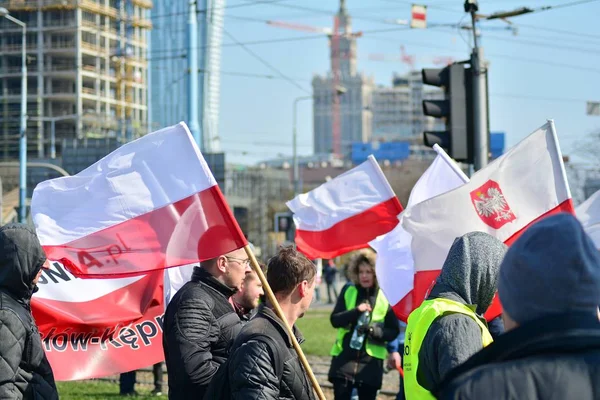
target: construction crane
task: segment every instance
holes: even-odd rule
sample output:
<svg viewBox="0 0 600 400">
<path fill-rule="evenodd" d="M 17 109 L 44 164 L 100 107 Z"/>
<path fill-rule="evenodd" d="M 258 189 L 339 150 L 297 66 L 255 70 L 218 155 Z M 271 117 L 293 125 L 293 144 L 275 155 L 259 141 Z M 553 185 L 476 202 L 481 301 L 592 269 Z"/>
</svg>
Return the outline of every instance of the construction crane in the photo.
<svg viewBox="0 0 600 400">
<path fill-rule="evenodd" d="M 380 53 L 373 53 L 369 54 L 368 58 L 372 61 L 395 62 L 400 62 L 405 64 L 409 66 L 411 71 L 415 70 L 415 65 L 417 61 L 416 56 L 407 54 L 404 46 L 403 45 L 399 47 L 401 49 L 400 56 L 392 56 Z M 423 58 L 419 57 L 418 62 L 425 63 L 437 65 L 449 65 L 454 62 L 454 58 L 447 56 L 439 56 L 431 58 Z"/>
<path fill-rule="evenodd" d="M 341 133 L 340 96 L 340 89 L 341 75 L 340 62 L 342 58 L 350 58 L 352 55 L 348 53 L 341 54 L 340 49 L 340 38 L 357 38 L 362 36 L 362 32 L 349 32 L 346 25 L 340 23 L 340 15 L 345 12 L 345 1 L 341 0 L 340 12 L 334 16 L 334 24 L 333 29 L 322 27 L 317 27 L 281 21 L 274 21 L 270 20 L 266 22 L 269 25 L 280 28 L 309 32 L 321 33 L 328 36 L 330 40 L 332 68 L 332 139 L 333 151 L 334 155 L 341 155 Z"/>
</svg>

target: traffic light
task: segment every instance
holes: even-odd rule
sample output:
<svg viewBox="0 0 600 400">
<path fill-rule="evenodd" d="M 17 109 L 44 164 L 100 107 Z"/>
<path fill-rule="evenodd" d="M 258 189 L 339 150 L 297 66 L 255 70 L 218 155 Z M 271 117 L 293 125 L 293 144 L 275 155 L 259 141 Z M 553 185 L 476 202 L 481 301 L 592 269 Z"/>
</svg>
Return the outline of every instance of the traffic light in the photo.
<svg viewBox="0 0 600 400">
<path fill-rule="evenodd" d="M 464 63 L 454 63 L 442 69 L 422 69 L 423 84 L 436 86 L 444 88 L 445 100 L 423 100 L 423 111 L 426 116 L 445 119 L 446 131 L 424 131 L 424 145 L 431 146 L 437 144 L 446 150 L 451 157 L 458 161 L 469 163 L 473 163 L 473 140 L 471 80 L 471 68 L 465 68 Z"/>
</svg>

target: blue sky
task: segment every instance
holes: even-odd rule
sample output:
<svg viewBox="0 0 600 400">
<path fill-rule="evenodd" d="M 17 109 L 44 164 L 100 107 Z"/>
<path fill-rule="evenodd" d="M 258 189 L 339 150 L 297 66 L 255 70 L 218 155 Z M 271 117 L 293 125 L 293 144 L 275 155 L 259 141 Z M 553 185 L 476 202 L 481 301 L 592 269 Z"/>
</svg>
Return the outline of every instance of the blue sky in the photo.
<svg viewBox="0 0 600 400">
<path fill-rule="evenodd" d="M 339 7 L 338 0 L 283 0 L 265 6 L 246 0 L 227 0 L 221 82 L 220 137 L 229 162 L 250 163 L 280 155 L 292 155 L 292 108 L 295 97 L 308 95 L 298 85 L 310 93 L 312 75 L 325 73 L 329 68 L 329 51 L 327 38 L 314 33 L 277 28 L 266 24 L 261 20 L 275 20 L 320 27 L 332 27 L 333 15 Z M 563 153 L 576 158 L 575 149 L 587 135 L 600 130 L 600 117 L 585 116 L 585 100 L 600 101 L 600 28 L 598 24 L 600 1 L 596 1 L 512 18 L 518 30 L 517 36 L 505 29 L 506 23 L 489 21 L 482 24 L 482 44 L 489 67 L 491 131 L 506 131 L 508 146 L 512 146 L 551 117 L 555 120 Z M 468 58 L 472 41 L 468 32 L 449 28 L 410 29 L 384 23 L 385 19 L 410 19 L 410 1 L 384 0 L 347 0 L 347 7 L 353 19 L 353 30 L 367 31 L 358 41 L 358 69 L 382 85 L 390 85 L 392 74 L 408 72 L 408 66 L 397 61 L 370 61 L 369 54 L 384 54 L 392 58 L 400 55 L 400 46 L 404 45 L 407 53 L 417 56 L 417 69 L 434 66 L 428 60 L 444 55 L 459 60 Z M 429 24 L 468 22 L 461 0 L 434 0 L 422 3 L 428 5 L 428 20 Z M 527 6 L 534 8 L 574 2 L 569 0 L 521 1 L 505 0 L 480 0 L 480 12 L 485 14 Z M 310 154 L 312 150 L 312 105 L 309 100 L 299 104 L 299 154 Z M 239 73 L 276 76 L 278 75 L 247 52 L 242 46 L 236 45 L 232 38 L 241 43 L 292 38 L 300 40 L 258 44 L 247 44 L 248 48 L 296 83 L 291 83 L 284 79 L 271 79 L 235 75 Z M 391 30 L 387 32 L 367 33 L 375 30 Z M 252 5 L 236 8 L 245 2 Z M 311 10 L 293 8 L 297 6 Z"/>
</svg>

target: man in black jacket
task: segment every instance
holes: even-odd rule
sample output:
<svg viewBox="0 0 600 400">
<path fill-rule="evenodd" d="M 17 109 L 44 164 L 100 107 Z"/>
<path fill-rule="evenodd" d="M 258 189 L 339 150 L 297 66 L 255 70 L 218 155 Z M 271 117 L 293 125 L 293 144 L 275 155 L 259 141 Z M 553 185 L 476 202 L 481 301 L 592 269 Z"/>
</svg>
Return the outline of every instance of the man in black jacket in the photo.
<svg viewBox="0 0 600 400">
<path fill-rule="evenodd" d="M 600 255 L 576 218 L 568 214 L 561 214 L 544 219 L 531 227 L 510 247 L 500 269 L 498 292 L 504 311 L 505 333 L 492 344 L 452 371 L 436 391 L 440 399 L 559 399 L 600 400 L 600 324 L 598 314 L 600 299 Z"/>
<path fill-rule="evenodd" d="M 9 224 L 0 228 L 0 399 L 59 399 L 52 370 L 44 352 L 39 332 L 31 313 L 30 303 L 32 295 L 37 289 L 37 282 L 41 274 L 41 269 L 47 263 L 45 254 L 33 229 L 21 224 Z"/>
<path fill-rule="evenodd" d="M 241 286 L 247 272 L 251 271 L 248 257 L 242 248 L 202 263 L 199 267 L 195 267 L 190 282 L 186 283 L 175 295 L 167 307 L 164 318 L 163 344 L 168 374 L 169 398 L 173 400 L 192 399 L 201 399 L 207 387 L 218 368 L 227 359 L 231 345 L 241 328 L 241 321 L 235 312 L 230 298 Z"/>
<path fill-rule="evenodd" d="M 292 345 L 291 339 L 282 322 L 268 305 L 260 305 L 257 315 L 246 324 L 233 344 L 229 360 L 220 368 L 227 368 L 222 376 L 219 370 L 220 378 L 227 379 L 231 397 L 236 400 L 314 399 L 314 393 L 307 376 Z M 267 279 L 284 314 L 289 325 L 293 327 L 295 335 L 299 343 L 304 342 L 301 333 L 293 326 L 297 319 L 303 316 L 311 304 L 315 287 L 316 270 L 314 264 L 306 257 L 290 247 L 282 249 L 268 262 Z M 211 385 L 205 398 L 211 400 L 226 397 L 219 391 L 224 385 L 216 380 Z"/>
</svg>

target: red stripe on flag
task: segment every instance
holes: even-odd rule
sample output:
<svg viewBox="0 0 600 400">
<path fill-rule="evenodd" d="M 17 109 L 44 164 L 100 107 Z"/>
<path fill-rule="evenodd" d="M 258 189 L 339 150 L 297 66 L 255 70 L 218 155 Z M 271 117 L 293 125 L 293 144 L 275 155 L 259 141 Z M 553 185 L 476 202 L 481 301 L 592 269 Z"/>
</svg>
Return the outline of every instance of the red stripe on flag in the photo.
<svg viewBox="0 0 600 400">
<path fill-rule="evenodd" d="M 575 214 L 575 210 L 573 204 L 572 199 L 568 199 L 557 206 L 536 219 L 520 230 L 514 234 L 508 239 L 505 242 L 506 245 L 510 246 L 531 226 L 542 219 L 549 216 L 561 213 Z"/>
<path fill-rule="evenodd" d="M 425 13 L 413 12 L 412 15 L 413 20 L 420 20 L 425 21 L 426 17 L 426 15 Z"/>
<path fill-rule="evenodd" d="M 164 312 L 163 289 L 163 271 L 158 271 L 135 282 L 94 300 L 83 302 L 67 302 L 37 298 L 32 298 L 32 310 L 41 334 L 43 346 L 57 381 L 88 379 L 106 376 L 138 369 L 164 360 L 162 345 L 162 316 Z"/>
<path fill-rule="evenodd" d="M 427 271 L 417 271 L 414 276 L 414 285 L 413 290 L 392 307 L 397 317 L 402 321 L 406 322 L 411 312 L 420 306 L 428 294 L 441 270 L 429 270 Z M 571 199 L 569 199 L 550 210 L 514 234 L 504 242 L 510 247 L 524 231 L 528 228 L 545 217 L 564 212 L 574 214 L 574 207 Z M 502 314 L 502 309 L 498 296 L 495 296 L 491 305 L 485 314 L 486 321 L 490 321 Z"/>
<path fill-rule="evenodd" d="M 326 230 L 318 231 L 297 230 L 295 240 L 298 250 L 311 259 L 320 258 L 330 259 L 354 250 L 369 247 L 368 242 L 392 230 L 398 223 L 398 216 L 402 211 L 402 207 L 396 196 L 369 209 L 339 222 Z"/>
<path fill-rule="evenodd" d="M 121 277 L 138 275 L 161 269 L 188 264 L 213 258 L 242 247 L 247 243 L 218 186 L 217 185 L 176 202 L 86 236 L 63 245 L 43 246 L 49 259 L 61 262 L 73 274 L 80 277 L 108 278 L 117 276 Z"/>
</svg>

